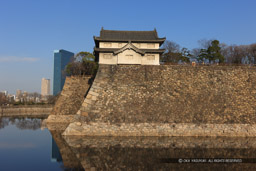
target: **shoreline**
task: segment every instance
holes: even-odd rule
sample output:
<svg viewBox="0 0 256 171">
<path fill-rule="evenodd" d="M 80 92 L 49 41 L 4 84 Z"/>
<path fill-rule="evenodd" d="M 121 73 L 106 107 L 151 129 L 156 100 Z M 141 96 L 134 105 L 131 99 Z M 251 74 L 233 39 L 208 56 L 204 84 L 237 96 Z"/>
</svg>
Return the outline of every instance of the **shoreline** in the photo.
<svg viewBox="0 0 256 171">
<path fill-rule="evenodd" d="M 45 117 L 49 116 L 51 111 L 52 111 L 53 105 L 18 105 L 20 106 L 16 106 L 0 107 L 0 116 L 3 117 L 16 117 L 20 116 L 37 117 Z"/>
</svg>

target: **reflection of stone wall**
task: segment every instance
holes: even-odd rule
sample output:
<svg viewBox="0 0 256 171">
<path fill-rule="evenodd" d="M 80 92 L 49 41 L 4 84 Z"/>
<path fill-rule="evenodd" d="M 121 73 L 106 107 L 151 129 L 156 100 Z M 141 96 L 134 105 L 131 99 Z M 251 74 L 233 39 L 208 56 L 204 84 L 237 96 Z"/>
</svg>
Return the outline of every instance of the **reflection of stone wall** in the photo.
<svg viewBox="0 0 256 171">
<path fill-rule="evenodd" d="M 245 162 L 249 158 L 256 159 L 256 151 L 253 139 L 225 138 L 182 138 L 178 137 L 174 138 L 155 138 L 151 137 L 147 138 L 129 138 L 91 137 L 78 138 L 77 140 L 73 138 L 69 139 L 65 137 L 65 139 L 70 146 L 72 150 L 76 155 L 81 164 L 85 170 L 89 169 L 100 170 L 189 170 L 214 170 L 212 169 L 228 170 L 256 169 L 255 163 L 195 163 L 190 164 L 186 163 L 179 163 L 177 159 L 191 159 L 189 158 L 198 159 L 204 159 L 208 158 L 217 159 L 241 159 Z M 248 141 L 252 146 L 244 146 Z"/>
<path fill-rule="evenodd" d="M 60 152 L 62 159 L 64 167 L 67 168 L 80 169 L 81 167 L 81 165 L 76 156 L 72 151 L 65 141 L 61 135 L 62 131 L 58 131 L 54 130 L 56 131 L 50 131 L 54 140 L 56 143 Z"/>
<path fill-rule="evenodd" d="M 65 84 L 61 93 L 48 119 L 47 122 L 67 122 L 67 120 L 73 120 L 72 115 L 76 114 L 80 107 L 88 90 L 90 86 L 89 81 L 91 77 L 89 76 L 72 76 L 66 78 Z"/>
<path fill-rule="evenodd" d="M 150 128 L 151 127 L 158 123 L 177 123 L 191 123 L 193 128 L 188 127 L 183 130 L 197 129 L 202 127 L 197 124 L 209 124 L 209 130 L 206 134 L 211 134 L 212 124 L 254 124 L 256 123 L 256 72 L 255 67 L 209 66 L 200 66 L 196 67 L 186 66 L 148 66 L 126 65 L 100 65 L 99 70 L 92 86 L 78 113 L 83 122 L 100 124 L 105 123 L 108 125 L 117 125 L 116 131 L 122 128 L 120 124 L 124 124 L 129 127 L 133 124 L 141 124 L 148 123 Z M 221 131 L 235 133 L 238 128 L 241 132 L 247 134 L 248 130 L 246 125 L 244 130 L 240 129 L 240 125 L 235 125 L 227 131 L 220 126 Z M 86 124 L 77 123 L 74 129 L 77 132 L 87 128 Z M 157 132 L 166 131 L 163 129 L 159 130 L 156 125 Z M 216 130 L 220 129 L 217 125 Z M 142 132 L 143 129 L 139 128 Z"/>
</svg>

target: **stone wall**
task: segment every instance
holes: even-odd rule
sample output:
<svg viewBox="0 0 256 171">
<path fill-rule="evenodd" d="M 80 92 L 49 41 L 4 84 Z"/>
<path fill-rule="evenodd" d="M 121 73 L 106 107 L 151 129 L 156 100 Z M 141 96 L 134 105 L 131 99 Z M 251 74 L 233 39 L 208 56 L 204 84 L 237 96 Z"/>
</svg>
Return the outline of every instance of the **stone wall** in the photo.
<svg viewBox="0 0 256 171">
<path fill-rule="evenodd" d="M 70 76 L 72 77 L 67 77 L 62 91 L 56 102 L 56 103 L 52 111 L 51 110 L 51 115 L 48 117 L 47 122 L 68 122 L 74 120 L 73 116 L 75 115 L 81 106 L 84 99 L 90 86 L 90 82 L 91 76 Z"/>
<path fill-rule="evenodd" d="M 195 130 L 200 132 L 199 128 L 204 130 L 198 135 L 210 135 L 215 133 L 217 137 L 222 131 L 224 136 L 233 131 L 234 135 L 238 129 L 242 134 L 242 136 L 248 136 L 248 130 L 250 135 L 255 136 L 254 125 L 256 122 L 256 67 L 228 66 L 199 66 L 195 67 L 189 66 L 149 66 L 127 65 L 100 65 L 96 78 L 91 88 L 78 113 L 81 123 L 71 124 L 69 130 L 66 130 L 65 134 L 75 134 L 83 130 L 87 129 L 85 135 L 90 134 L 92 129 L 86 128 L 94 124 L 97 128 L 101 125 L 106 126 L 106 130 L 113 132 L 129 127 L 128 131 L 133 132 L 131 127 L 135 128 L 142 125 L 142 128 L 136 129 L 141 132 L 143 128 L 147 129 L 143 124 L 147 124 L 149 128 L 155 128 L 158 136 L 160 132 L 164 132 L 164 125 L 159 124 L 184 124 L 188 129 L 184 128 L 184 130 Z M 208 132 L 201 128 L 202 123 L 207 125 Z M 244 128 L 250 125 L 254 130 Z M 168 135 L 175 135 L 171 131 Z M 142 134 L 137 132 L 132 135 Z M 214 126 L 217 124 L 222 124 L 226 126 L 219 125 Z M 217 130 L 217 132 L 211 131 L 212 130 Z"/>
<path fill-rule="evenodd" d="M 32 106 L 18 106 L 4 107 L 0 107 L 0 116 L 7 116 L 5 117 L 14 116 L 48 116 L 50 113 L 53 107 L 52 105 L 38 106 L 34 106 L 30 105 Z"/>
</svg>

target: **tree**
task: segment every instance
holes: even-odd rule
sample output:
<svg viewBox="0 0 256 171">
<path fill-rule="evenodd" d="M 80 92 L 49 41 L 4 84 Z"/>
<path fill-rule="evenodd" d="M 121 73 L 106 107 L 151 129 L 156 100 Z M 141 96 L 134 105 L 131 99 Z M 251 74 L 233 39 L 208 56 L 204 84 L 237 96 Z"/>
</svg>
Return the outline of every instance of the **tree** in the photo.
<svg viewBox="0 0 256 171">
<path fill-rule="evenodd" d="M 208 60 L 208 54 L 206 49 L 200 49 L 200 50 L 199 54 L 197 58 L 198 62 L 204 62 L 207 58 Z"/>
<path fill-rule="evenodd" d="M 200 49 L 207 49 L 211 46 L 211 42 L 214 40 L 200 39 L 202 40 L 198 40 L 198 44 L 200 45 Z"/>
<path fill-rule="evenodd" d="M 198 48 L 195 48 L 191 50 L 192 59 L 193 58 L 197 58 L 200 54 L 200 50 L 202 49 Z"/>
<path fill-rule="evenodd" d="M 246 47 L 246 55 L 248 58 L 249 63 L 251 64 L 255 64 L 256 60 L 255 57 L 256 59 L 256 44 L 252 44 Z"/>
<path fill-rule="evenodd" d="M 190 62 L 190 57 L 191 59 L 192 55 L 188 49 L 186 48 L 182 48 L 181 53 L 180 61 L 181 60 L 183 62 Z"/>
<path fill-rule="evenodd" d="M 172 41 L 166 40 L 162 46 L 165 50 L 165 53 L 169 53 L 169 52 L 173 53 L 177 53 L 180 52 L 180 45 L 179 45 L 176 43 Z"/>
<path fill-rule="evenodd" d="M 95 61 L 95 56 L 89 52 L 79 52 L 79 53 L 75 55 L 75 60 L 69 63 L 66 67 L 65 72 L 69 75 L 95 75 L 97 71 L 98 67 L 98 65 Z"/>
<path fill-rule="evenodd" d="M 95 57 L 92 53 L 88 52 L 85 52 L 84 51 L 77 53 L 75 56 L 76 60 L 79 61 L 86 61 L 84 62 L 91 61 L 95 61 Z"/>
<path fill-rule="evenodd" d="M 198 58 L 199 61 L 205 61 L 203 60 L 208 59 L 210 64 L 213 60 L 214 63 L 217 59 L 219 63 L 223 63 L 224 61 L 224 57 L 221 53 L 221 49 L 220 44 L 218 40 L 213 40 L 210 45 L 209 45 L 207 49 L 201 49 Z"/>
<path fill-rule="evenodd" d="M 187 48 L 182 48 L 180 51 L 180 45 L 172 41 L 170 41 L 166 40 L 162 47 L 166 50 L 165 51 L 164 53 L 161 57 L 161 61 L 163 62 L 178 63 L 180 61 L 185 62 L 189 62 L 190 60 L 188 59 L 192 56 Z"/>
<path fill-rule="evenodd" d="M 221 53 L 221 48 L 219 44 L 219 41 L 218 40 L 214 40 L 211 42 L 211 46 L 209 46 L 207 50 L 209 62 L 218 60 L 220 62 L 218 63 L 223 63 L 224 61 L 224 57 Z"/>
<path fill-rule="evenodd" d="M 242 64 L 242 63 L 253 64 L 255 63 L 256 53 L 256 45 L 254 44 L 250 45 L 241 45 L 239 46 L 235 45 L 231 45 L 226 47 L 222 50 L 222 54 L 225 56 L 227 63 Z"/>
</svg>

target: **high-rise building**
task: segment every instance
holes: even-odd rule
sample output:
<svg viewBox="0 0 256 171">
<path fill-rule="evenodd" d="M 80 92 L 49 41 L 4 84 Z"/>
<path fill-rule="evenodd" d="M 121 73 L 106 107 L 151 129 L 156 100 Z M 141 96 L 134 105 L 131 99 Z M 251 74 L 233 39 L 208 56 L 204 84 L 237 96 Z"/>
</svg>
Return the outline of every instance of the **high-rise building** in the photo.
<svg viewBox="0 0 256 171">
<path fill-rule="evenodd" d="M 60 49 L 62 50 L 55 50 L 54 53 L 54 68 L 53 85 L 53 95 L 57 95 L 62 89 L 63 88 L 66 76 L 65 72 L 65 68 L 68 63 L 69 63 L 74 55 L 74 53 L 64 50 Z"/>
<path fill-rule="evenodd" d="M 41 95 L 44 96 L 50 95 L 50 79 L 48 79 L 42 78 L 41 85 Z"/>
<path fill-rule="evenodd" d="M 17 99 L 21 98 L 22 94 L 22 91 L 20 90 L 16 90 L 16 98 L 19 98 Z"/>
</svg>

